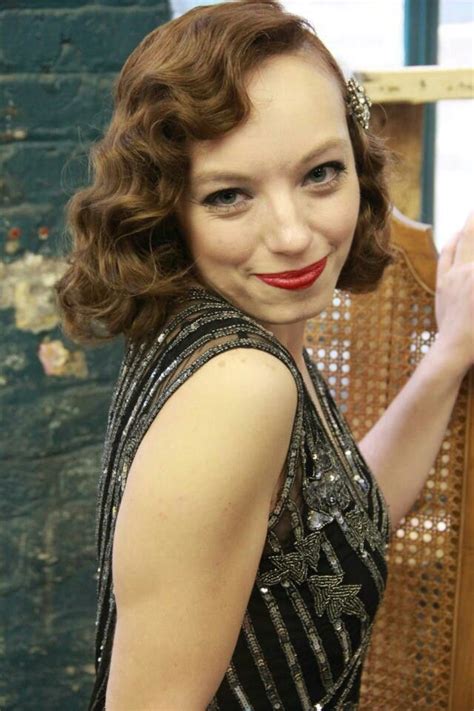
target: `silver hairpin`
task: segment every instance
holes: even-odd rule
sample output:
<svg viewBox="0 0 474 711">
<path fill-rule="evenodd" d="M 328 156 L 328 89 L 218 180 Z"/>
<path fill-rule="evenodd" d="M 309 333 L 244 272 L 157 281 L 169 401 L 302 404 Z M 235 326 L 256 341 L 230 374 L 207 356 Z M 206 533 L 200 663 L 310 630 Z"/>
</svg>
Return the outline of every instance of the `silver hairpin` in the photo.
<svg viewBox="0 0 474 711">
<path fill-rule="evenodd" d="M 355 79 L 351 78 L 346 83 L 348 96 L 346 103 L 350 113 L 366 131 L 369 127 L 370 115 L 370 109 L 372 103 L 363 86 Z"/>
</svg>

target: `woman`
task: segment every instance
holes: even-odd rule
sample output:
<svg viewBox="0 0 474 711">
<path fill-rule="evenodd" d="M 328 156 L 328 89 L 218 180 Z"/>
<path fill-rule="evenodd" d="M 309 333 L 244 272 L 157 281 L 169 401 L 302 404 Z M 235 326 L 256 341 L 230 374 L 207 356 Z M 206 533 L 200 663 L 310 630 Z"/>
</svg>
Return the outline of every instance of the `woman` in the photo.
<svg viewBox="0 0 474 711">
<path fill-rule="evenodd" d="M 335 287 L 355 293 L 374 290 L 392 258 L 386 227 L 389 213 L 383 145 L 368 129 L 370 103 L 356 83 L 346 82 L 336 62 L 307 22 L 271 2 L 231 2 L 196 8 L 150 33 L 127 59 L 117 82 L 115 112 L 103 140 L 93 149 L 94 183 L 71 199 L 68 216 L 76 242 L 69 268 L 56 287 L 67 333 L 85 344 L 125 334 L 126 350 L 110 409 L 99 491 L 97 536 L 99 553 L 96 679 L 89 709 L 170 711 L 356 709 L 363 661 L 387 579 L 385 553 L 392 529 L 413 504 L 439 446 L 462 377 L 474 359 L 467 318 L 472 311 L 472 225 L 441 253 L 437 299 L 438 340 L 409 383 L 364 441 L 364 457 L 302 342 L 306 322 L 330 305 Z M 424 437 L 411 441 L 414 416 L 423 426 Z"/>
</svg>

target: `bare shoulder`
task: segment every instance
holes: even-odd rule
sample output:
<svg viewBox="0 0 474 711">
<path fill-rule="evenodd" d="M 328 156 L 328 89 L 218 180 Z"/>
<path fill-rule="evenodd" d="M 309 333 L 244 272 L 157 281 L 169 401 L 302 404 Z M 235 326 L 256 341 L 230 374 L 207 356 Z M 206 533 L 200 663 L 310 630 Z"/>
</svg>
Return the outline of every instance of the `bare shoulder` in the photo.
<svg viewBox="0 0 474 711">
<path fill-rule="evenodd" d="M 269 352 L 255 348 L 234 348 L 214 356 L 190 378 L 188 391 L 183 395 L 193 397 L 193 391 L 198 390 L 204 386 L 214 391 L 222 393 L 222 399 L 237 397 L 243 405 L 252 404 L 260 408 L 270 404 L 272 399 L 264 399 L 258 406 L 255 402 L 257 394 L 262 396 L 273 393 L 291 409 L 296 408 L 297 392 L 295 380 L 289 368 L 278 358 Z"/>
<path fill-rule="evenodd" d="M 233 348 L 221 353 L 216 354 L 187 379 L 169 398 L 147 432 L 136 454 L 132 469 L 138 467 L 144 456 L 153 457 L 163 450 L 163 437 L 169 437 L 173 429 L 175 436 L 189 441 L 201 437 L 199 443 L 203 452 L 206 445 L 217 444 L 218 439 L 227 432 L 238 431 L 241 437 L 246 436 L 246 443 L 253 455 L 263 444 L 260 435 L 266 432 L 268 439 L 281 437 L 292 426 L 297 404 L 297 389 L 293 374 L 286 364 L 270 353 L 256 348 Z"/>
<path fill-rule="evenodd" d="M 275 356 L 258 348 L 236 348 L 215 355 L 178 388 L 165 403 L 142 440 L 131 467 L 117 519 L 113 549 L 113 576 L 117 607 L 117 622 L 107 701 L 110 711 L 120 711 L 140 699 L 144 708 L 205 708 L 223 677 L 234 648 L 266 538 L 271 497 L 288 450 L 297 403 L 297 387 L 290 369 Z"/>
</svg>

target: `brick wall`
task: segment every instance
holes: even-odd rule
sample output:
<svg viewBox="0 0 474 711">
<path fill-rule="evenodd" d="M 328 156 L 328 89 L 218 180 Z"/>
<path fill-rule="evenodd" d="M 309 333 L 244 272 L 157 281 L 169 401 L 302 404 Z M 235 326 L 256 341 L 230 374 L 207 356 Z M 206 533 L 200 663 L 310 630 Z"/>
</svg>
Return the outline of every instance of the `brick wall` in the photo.
<svg viewBox="0 0 474 711">
<path fill-rule="evenodd" d="M 99 349 L 83 349 L 65 338 L 58 324 L 51 286 L 63 269 L 63 255 L 67 245 L 63 232 L 63 206 L 74 189 L 87 181 L 87 145 L 98 136 L 109 119 L 112 105 L 110 86 L 125 59 L 146 33 L 172 17 L 166 0 L 97 0 L 1 0 L 0 5 L 0 394 L 0 516 L 0 707 L 1 711 L 84 710 L 92 684 L 95 607 L 95 496 L 107 411 L 122 352 L 121 341 Z"/>
</svg>

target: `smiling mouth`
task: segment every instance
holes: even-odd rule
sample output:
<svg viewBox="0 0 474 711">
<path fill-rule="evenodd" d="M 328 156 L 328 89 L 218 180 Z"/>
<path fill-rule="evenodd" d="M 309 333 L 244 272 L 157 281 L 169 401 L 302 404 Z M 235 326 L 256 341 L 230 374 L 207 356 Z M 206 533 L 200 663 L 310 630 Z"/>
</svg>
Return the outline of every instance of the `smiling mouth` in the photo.
<svg viewBox="0 0 474 711">
<path fill-rule="evenodd" d="M 295 278 L 309 273 L 313 271 L 322 265 L 328 257 L 324 257 L 324 258 L 310 265 L 299 270 L 295 270 L 276 273 L 261 273 L 255 275 L 259 277 L 278 278 Z"/>
<path fill-rule="evenodd" d="M 291 276 L 282 276 L 288 272 L 279 274 L 274 276 L 264 275 L 256 275 L 256 277 L 268 285 L 272 287 L 288 290 L 297 290 L 309 288 L 322 274 L 328 261 L 328 257 L 325 258 L 296 273 L 294 271 L 289 273 Z"/>
</svg>

